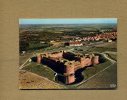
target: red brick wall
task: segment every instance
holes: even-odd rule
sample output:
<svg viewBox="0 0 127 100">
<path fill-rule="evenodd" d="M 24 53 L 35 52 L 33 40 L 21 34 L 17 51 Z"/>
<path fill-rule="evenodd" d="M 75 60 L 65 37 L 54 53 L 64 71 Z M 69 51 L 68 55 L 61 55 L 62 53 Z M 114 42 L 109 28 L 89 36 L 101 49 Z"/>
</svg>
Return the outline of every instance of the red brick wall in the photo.
<svg viewBox="0 0 127 100">
<path fill-rule="evenodd" d="M 67 65 L 66 68 L 66 72 L 69 76 L 69 74 L 73 74 L 74 72 L 74 66 L 70 65 Z"/>
<path fill-rule="evenodd" d="M 95 56 L 93 59 L 93 64 L 99 64 L 99 56 Z"/>
<path fill-rule="evenodd" d="M 55 58 L 62 58 L 63 57 L 63 53 L 61 52 L 54 54 L 49 54 L 50 57 Z"/>
<path fill-rule="evenodd" d="M 40 64 L 42 59 L 42 55 L 37 55 L 37 63 L 39 63 Z"/>
<path fill-rule="evenodd" d="M 67 77 L 67 82 L 65 83 L 70 84 L 74 82 L 75 82 L 75 76 L 73 75 L 71 75 Z"/>
<path fill-rule="evenodd" d="M 80 63 L 81 63 L 81 67 L 89 66 L 93 63 L 92 62 L 90 58 L 81 58 Z"/>
</svg>

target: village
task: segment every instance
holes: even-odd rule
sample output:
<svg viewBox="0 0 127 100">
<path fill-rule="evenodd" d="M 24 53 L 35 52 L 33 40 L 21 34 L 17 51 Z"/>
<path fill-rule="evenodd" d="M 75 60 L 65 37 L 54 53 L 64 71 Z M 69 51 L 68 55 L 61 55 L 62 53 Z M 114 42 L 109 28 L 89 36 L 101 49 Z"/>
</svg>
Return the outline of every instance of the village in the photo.
<svg viewBox="0 0 127 100">
<path fill-rule="evenodd" d="M 116 40 L 117 37 L 117 33 L 116 32 L 104 33 L 99 35 L 98 34 L 94 36 L 83 37 L 84 38 L 76 37 L 75 41 L 70 40 L 70 42 L 65 42 L 65 45 L 67 45 L 67 46 L 82 46 L 85 45 L 86 43 L 82 43 L 87 41 L 91 41 L 91 42 L 98 42 L 99 43 L 102 40 L 102 41 L 106 41 L 106 42 L 112 42 L 113 40 Z M 98 41 L 99 41 L 99 42 Z"/>
</svg>

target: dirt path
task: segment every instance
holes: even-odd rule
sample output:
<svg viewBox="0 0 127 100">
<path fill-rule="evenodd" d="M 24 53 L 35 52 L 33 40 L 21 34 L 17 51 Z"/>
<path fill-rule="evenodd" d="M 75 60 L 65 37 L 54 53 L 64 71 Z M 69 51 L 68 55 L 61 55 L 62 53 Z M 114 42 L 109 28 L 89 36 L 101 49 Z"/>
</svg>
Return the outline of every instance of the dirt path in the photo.
<svg viewBox="0 0 127 100">
<path fill-rule="evenodd" d="M 40 76 L 36 74 L 22 70 L 20 70 L 19 75 L 19 89 L 64 89 L 65 87 L 54 82 L 49 80 L 46 78 Z"/>
</svg>

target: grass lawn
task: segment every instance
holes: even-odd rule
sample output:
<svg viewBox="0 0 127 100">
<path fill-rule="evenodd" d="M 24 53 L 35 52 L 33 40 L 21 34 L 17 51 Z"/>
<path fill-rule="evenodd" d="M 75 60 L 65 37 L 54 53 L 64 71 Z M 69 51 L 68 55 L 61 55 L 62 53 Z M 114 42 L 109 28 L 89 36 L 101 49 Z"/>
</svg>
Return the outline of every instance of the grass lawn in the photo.
<svg viewBox="0 0 127 100">
<path fill-rule="evenodd" d="M 90 48 L 87 52 L 101 52 L 99 53 L 107 51 L 112 51 L 116 52 L 118 50 L 116 48 L 112 48 L 104 47 L 92 47 L 94 48 Z"/>
<path fill-rule="evenodd" d="M 96 65 L 95 65 L 91 67 L 86 68 L 83 72 L 84 76 L 84 79 L 87 79 L 95 74 L 99 72 L 111 64 L 111 62 L 107 60 L 106 62 Z"/>
</svg>

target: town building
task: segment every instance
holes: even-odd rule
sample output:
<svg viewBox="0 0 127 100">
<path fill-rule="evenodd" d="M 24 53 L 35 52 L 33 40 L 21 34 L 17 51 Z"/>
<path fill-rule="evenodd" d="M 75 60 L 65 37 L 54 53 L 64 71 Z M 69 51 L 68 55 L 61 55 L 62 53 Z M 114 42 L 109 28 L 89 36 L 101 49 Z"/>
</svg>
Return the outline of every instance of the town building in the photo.
<svg viewBox="0 0 127 100">
<path fill-rule="evenodd" d="M 83 46 L 83 44 L 81 42 L 77 41 L 73 41 L 71 42 L 67 42 L 66 41 L 65 46 Z"/>
</svg>

